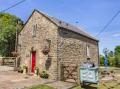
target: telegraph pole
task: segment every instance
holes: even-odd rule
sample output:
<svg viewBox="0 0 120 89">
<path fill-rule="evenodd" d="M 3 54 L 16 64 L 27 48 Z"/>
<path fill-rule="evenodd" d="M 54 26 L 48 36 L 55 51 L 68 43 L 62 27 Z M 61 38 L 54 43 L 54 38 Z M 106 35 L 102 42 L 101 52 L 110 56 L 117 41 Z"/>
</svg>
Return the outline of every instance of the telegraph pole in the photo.
<svg viewBox="0 0 120 89">
<path fill-rule="evenodd" d="M 17 25 L 16 34 L 15 45 L 15 51 L 17 54 L 17 50 L 18 38 L 18 30 L 17 32 L 18 26 L 18 22 Z"/>
<path fill-rule="evenodd" d="M 17 67 L 18 69 L 18 57 L 17 59 L 18 53 L 18 32 L 19 24 L 21 23 L 19 19 L 18 19 L 16 23 L 16 32 L 15 45 L 15 58 L 16 56 L 15 63 L 15 71 L 16 69 Z"/>
</svg>

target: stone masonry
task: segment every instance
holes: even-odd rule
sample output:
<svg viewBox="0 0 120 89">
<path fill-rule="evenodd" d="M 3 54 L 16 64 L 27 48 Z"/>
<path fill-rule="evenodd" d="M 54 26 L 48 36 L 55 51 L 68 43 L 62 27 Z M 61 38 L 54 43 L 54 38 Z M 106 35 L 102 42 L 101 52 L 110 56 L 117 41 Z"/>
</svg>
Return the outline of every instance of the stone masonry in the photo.
<svg viewBox="0 0 120 89">
<path fill-rule="evenodd" d="M 23 65 L 27 65 L 29 69 L 29 74 L 31 71 L 31 52 L 34 51 L 36 52 L 36 66 L 39 67 L 40 71 L 46 70 L 46 63 L 48 59 L 48 58 L 52 60 L 49 61 L 50 64 L 48 69 L 47 70 L 49 74 L 51 79 L 57 79 L 60 71 L 59 69 L 59 65 L 60 61 L 70 61 L 74 60 L 76 61 L 83 62 L 87 57 L 87 46 L 89 46 L 90 52 L 90 57 L 98 66 L 98 41 L 95 39 L 90 38 L 73 31 L 66 29 L 69 25 L 67 24 L 66 28 L 64 28 L 60 27 L 54 22 L 46 15 L 38 11 L 34 10 L 32 14 L 26 23 L 19 35 L 18 44 L 18 50 L 21 60 L 21 66 Z M 44 55 L 42 52 L 42 51 L 46 46 L 50 46 L 50 50 L 49 55 Z M 35 32 L 33 32 L 34 30 L 34 28 L 36 28 Z M 51 42 L 49 43 L 48 44 L 48 39 Z M 62 23 L 60 22 L 59 22 L 60 24 Z M 35 34 L 35 36 L 32 35 Z"/>
</svg>

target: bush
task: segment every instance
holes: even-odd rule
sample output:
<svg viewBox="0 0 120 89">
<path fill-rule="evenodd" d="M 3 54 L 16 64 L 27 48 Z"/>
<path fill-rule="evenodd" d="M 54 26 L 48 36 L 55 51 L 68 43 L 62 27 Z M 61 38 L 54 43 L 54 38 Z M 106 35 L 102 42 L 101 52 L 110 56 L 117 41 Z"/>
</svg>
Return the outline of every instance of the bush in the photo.
<svg viewBox="0 0 120 89">
<path fill-rule="evenodd" d="M 109 66 L 115 66 L 115 58 L 113 57 L 108 57 Z"/>
<path fill-rule="evenodd" d="M 47 85 L 35 85 L 37 86 L 33 86 L 28 89 L 57 89 L 52 87 L 51 87 Z"/>
<path fill-rule="evenodd" d="M 20 67 L 18 70 L 19 73 L 23 73 L 23 69 Z"/>
<path fill-rule="evenodd" d="M 35 71 L 36 69 L 35 74 L 39 75 L 39 68 L 37 67 L 35 67 Z"/>
<path fill-rule="evenodd" d="M 27 69 L 28 67 L 25 65 L 23 65 L 23 69 Z"/>
<path fill-rule="evenodd" d="M 27 74 L 28 70 L 28 66 L 27 65 L 23 65 L 22 68 L 23 72 L 25 68 Z"/>
<path fill-rule="evenodd" d="M 48 79 L 49 75 L 46 71 L 42 71 L 42 73 L 40 73 L 40 77 L 43 78 Z"/>
</svg>

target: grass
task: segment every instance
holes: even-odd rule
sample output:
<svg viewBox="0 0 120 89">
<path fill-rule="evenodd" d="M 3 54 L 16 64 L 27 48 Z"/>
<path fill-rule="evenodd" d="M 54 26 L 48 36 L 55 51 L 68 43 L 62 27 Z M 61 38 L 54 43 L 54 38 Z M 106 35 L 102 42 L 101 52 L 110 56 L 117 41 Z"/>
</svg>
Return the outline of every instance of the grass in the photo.
<svg viewBox="0 0 120 89">
<path fill-rule="evenodd" d="M 120 89 L 120 84 L 114 81 L 110 81 L 112 82 L 102 83 L 100 84 L 98 88 L 99 89 Z"/>
<path fill-rule="evenodd" d="M 77 86 L 71 89 L 120 89 L 120 84 L 113 81 L 112 82 L 104 83 L 98 84 L 100 85 L 92 84 L 83 88 L 80 87 L 82 86 Z"/>
<path fill-rule="evenodd" d="M 28 89 L 56 89 L 47 85 L 36 85 L 38 86 L 33 86 L 30 88 Z"/>
</svg>

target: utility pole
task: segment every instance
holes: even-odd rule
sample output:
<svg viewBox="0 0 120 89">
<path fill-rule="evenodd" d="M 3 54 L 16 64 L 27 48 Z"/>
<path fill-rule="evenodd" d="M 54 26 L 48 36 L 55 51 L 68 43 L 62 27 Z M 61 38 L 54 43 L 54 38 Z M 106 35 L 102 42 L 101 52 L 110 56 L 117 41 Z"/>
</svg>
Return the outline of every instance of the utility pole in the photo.
<svg viewBox="0 0 120 89">
<path fill-rule="evenodd" d="M 18 26 L 18 22 L 17 25 L 16 34 L 15 45 L 15 51 L 17 54 L 17 50 L 18 38 L 18 31 L 17 33 Z"/>
<path fill-rule="evenodd" d="M 20 20 L 17 20 L 16 25 L 16 33 L 15 46 L 15 58 L 16 56 L 15 63 L 15 71 L 17 67 L 18 69 L 18 57 L 17 59 L 18 53 L 18 30 L 20 22 Z"/>
<path fill-rule="evenodd" d="M 19 24 L 21 23 L 20 20 L 17 20 L 17 25 L 16 23 L 17 30 L 16 28 L 16 33 L 15 46 L 15 51 L 17 54 L 18 49 L 17 51 L 18 47 L 18 32 Z"/>
</svg>

